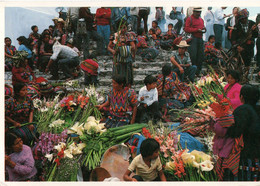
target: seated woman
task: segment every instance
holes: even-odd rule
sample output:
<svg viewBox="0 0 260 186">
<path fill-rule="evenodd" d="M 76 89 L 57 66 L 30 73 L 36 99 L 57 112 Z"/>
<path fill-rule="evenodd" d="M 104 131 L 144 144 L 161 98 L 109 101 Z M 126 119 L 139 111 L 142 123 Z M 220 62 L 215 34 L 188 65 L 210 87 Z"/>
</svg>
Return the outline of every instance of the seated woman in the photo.
<svg viewBox="0 0 260 186">
<path fill-rule="evenodd" d="M 173 28 L 173 24 L 171 23 L 169 24 L 168 25 L 168 30 L 163 36 L 160 44 L 162 49 L 167 50 L 173 49 L 177 50 L 177 48 L 175 44 L 174 45 L 174 41 L 178 36 L 176 32 Z"/>
<path fill-rule="evenodd" d="M 39 71 L 44 72 L 47 65 L 51 56 L 53 53 L 52 48 L 53 44 L 51 44 L 50 38 L 50 34 L 46 32 L 42 34 L 40 39 L 39 42 L 39 49 L 38 47 L 39 53 L 39 59 L 37 65 L 37 66 L 39 69 Z"/>
<path fill-rule="evenodd" d="M 26 144 L 30 144 L 36 137 L 35 136 L 36 130 L 33 124 L 24 126 L 21 127 L 21 124 L 26 123 L 31 123 L 33 120 L 33 114 L 34 108 L 33 103 L 31 98 L 27 96 L 27 86 L 22 83 L 18 83 L 13 86 L 14 95 L 15 96 L 10 98 L 5 101 L 5 118 L 6 124 L 8 127 L 15 126 L 15 128 L 13 129 L 8 129 L 10 130 L 23 139 L 23 140 Z"/>
<path fill-rule="evenodd" d="M 21 59 L 15 61 L 12 70 L 12 84 L 14 85 L 18 83 L 28 83 L 26 84 L 34 83 L 36 80 L 36 78 L 33 71 L 29 65 L 28 64 L 28 59 L 21 58 Z"/>
<path fill-rule="evenodd" d="M 224 88 L 225 93 L 228 99 L 229 97 L 231 104 L 234 110 L 239 106 L 242 104 L 240 100 L 240 95 L 241 85 L 238 83 L 240 79 L 240 75 L 238 71 L 232 70 L 226 72 L 227 80 L 228 83 Z M 223 97 L 223 95 L 217 95 L 213 93 L 212 95 L 216 97 L 216 95 L 218 99 L 222 99 Z"/>
<path fill-rule="evenodd" d="M 36 181 L 36 176 L 37 170 L 35 166 L 35 162 L 33 157 L 31 148 L 28 146 L 23 144 L 23 143 L 22 139 L 13 133 L 6 133 L 5 136 L 5 148 L 6 152 L 5 159 L 5 166 L 8 173 L 9 180 L 5 180 L 8 181 Z"/>
<path fill-rule="evenodd" d="M 10 44 L 12 43 L 12 42 L 10 38 L 8 37 L 6 37 L 5 40 L 5 71 L 11 71 L 13 63 L 13 61 L 12 57 L 14 56 L 16 49 L 16 47 Z"/>
<path fill-rule="evenodd" d="M 215 37 L 216 36 L 212 35 L 210 37 L 209 35 L 208 41 L 209 42 L 205 43 L 205 51 L 204 49 L 205 56 L 205 60 L 207 63 L 208 64 L 213 66 L 213 68 L 219 64 L 220 61 L 223 65 L 223 58 L 221 54 L 220 48 L 219 48 L 221 44 L 219 43 L 215 43 L 215 46 L 213 45 L 215 41 Z"/>
<path fill-rule="evenodd" d="M 125 80 L 124 76 L 120 75 L 113 75 L 112 80 L 112 88 L 109 93 L 107 101 L 103 104 L 101 105 L 97 105 L 97 108 L 100 110 L 105 107 L 109 106 L 110 108 L 110 112 L 106 121 L 106 128 L 112 128 L 126 125 L 135 123 L 135 120 L 137 108 L 137 98 L 136 94 L 134 90 L 127 87 L 125 87 Z M 132 108 L 132 115 L 129 115 L 129 109 L 130 105 Z"/>
<path fill-rule="evenodd" d="M 160 107 L 162 108 L 164 115 L 164 117 L 166 117 L 167 111 L 168 108 L 173 109 L 173 108 L 182 109 L 188 102 L 190 98 L 191 93 L 190 92 L 190 88 L 185 84 L 180 82 L 176 73 L 171 71 L 171 65 L 169 64 L 165 64 L 162 68 L 162 74 L 160 74 L 157 78 L 157 87 Z"/>
<path fill-rule="evenodd" d="M 152 28 L 151 28 L 148 33 L 148 45 L 153 47 L 154 48 L 158 50 L 160 49 L 160 45 L 161 41 L 160 37 L 156 35 L 156 30 Z"/>
<path fill-rule="evenodd" d="M 138 40 L 137 47 L 137 55 L 139 55 L 141 56 L 143 61 L 147 61 L 145 62 L 151 61 L 157 57 L 159 53 L 159 51 L 151 46 L 148 46 L 147 42 L 146 41 L 145 32 L 143 28 L 139 28 L 137 31 L 138 36 L 137 39 Z"/>
<path fill-rule="evenodd" d="M 28 56 L 26 57 L 28 61 L 29 66 L 33 69 L 33 65 L 32 52 L 30 48 L 31 47 L 29 41 L 28 43 L 28 39 L 27 39 L 23 36 L 21 36 L 16 39 L 18 40 L 20 47 L 19 45 L 18 51 L 23 51 L 23 50 L 27 52 L 28 54 Z"/>
</svg>

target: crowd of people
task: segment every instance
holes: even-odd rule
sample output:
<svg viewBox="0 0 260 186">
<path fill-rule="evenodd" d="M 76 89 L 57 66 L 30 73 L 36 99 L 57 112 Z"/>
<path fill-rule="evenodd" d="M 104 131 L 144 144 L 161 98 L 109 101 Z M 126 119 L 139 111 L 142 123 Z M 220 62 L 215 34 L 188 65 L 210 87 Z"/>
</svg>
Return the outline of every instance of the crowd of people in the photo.
<svg viewBox="0 0 260 186">
<path fill-rule="evenodd" d="M 254 55 L 255 38 L 257 38 L 257 51 L 256 58 L 258 67 L 260 67 L 259 47 L 260 35 L 260 25 L 259 20 L 254 21 L 248 20 L 249 14 L 248 10 L 234 7 L 232 14 L 228 15 L 223 13 L 226 7 L 219 8 L 213 13 L 209 7 L 203 21 L 201 17 L 202 7 L 193 7 L 188 9 L 186 19 L 183 15 L 183 7 L 173 7 L 168 18 L 173 20 L 178 19 L 176 24 L 168 24 L 168 30 L 164 33 L 161 28 L 166 22 L 165 12 L 162 7 L 156 7 L 155 20 L 152 21 L 152 27 L 148 29 L 147 22 L 150 11 L 150 7 L 116 7 L 112 8 L 102 7 L 97 9 L 96 14 L 92 14 L 89 7 L 73 7 L 68 9 L 65 17 L 63 13 L 57 18 L 52 19 L 55 25 L 51 25 L 40 34 L 36 25 L 32 25 L 29 37 L 21 36 L 17 39 L 20 45 L 18 50 L 13 46 L 9 37 L 5 37 L 5 71 L 12 71 L 13 96 L 11 90 L 5 102 L 6 142 L 6 152 L 5 161 L 10 181 L 18 181 L 35 180 L 36 171 L 33 158 L 28 148 L 33 140 L 37 139 L 37 132 L 35 124 L 20 126 L 24 123 L 33 123 L 33 109 L 32 99 L 27 92 L 28 86 L 40 90 L 39 83 L 46 80 L 35 76 L 35 70 L 51 74 L 50 80 L 70 80 L 78 78 L 80 69 L 84 72 L 85 86 L 92 84 L 97 85 L 98 65 L 97 56 L 111 56 L 113 61 L 112 86 L 105 103 L 96 106 L 100 111 L 107 110 L 105 123 L 107 128 L 118 127 L 129 124 L 145 122 L 151 119 L 155 122 L 160 121 L 169 121 L 167 114 L 168 110 L 173 108 L 182 109 L 191 105 L 194 101 L 188 82 L 194 82 L 201 74 L 202 66 L 204 62 L 218 70 L 219 64 L 223 67 L 227 66 L 222 45 L 222 37 L 223 29 L 227 29 L 232 51 L 244 65 L 243 72 L 248 74 L 252 59 Z M 244 145 L 245 149 L 241 155 L 241 163 L 246 167 L 250 161 L 260 158 L 259 147 L 256 139 L 259 139 L 259 117 L 256 111 L 256 104 L 259 98 L 259 90 L 251 85 L 246 85 L 241 88 L 240 81 L 241 72 L 230 69 L 226 74 L 228 84 L 224 89 L 232 104 L 234 110 L 234 117 L 235 125 L 224 131 L 220 131 L 220 137 L 227 136 L 233 139 L 239 138 L 242 134 L 246 137 Z M 134 83 L 133 65 L 136 55 L 140 55 L 144 62 L 150 63 L 155 62 L 160 50 L 168 50 L 173 52 L 169 62 L 163 65 L 161 74 L 157 76 L 149 75 L 144 78 L 144 86 L 140 89 L 138 96 L 131 87 Z M 143 156 L 143 161 L 151 166 L 151 162 L 158 159 L 158 152 L 159 146 L 155 142 L 153 151 L 149 154 Z M 219 164 L 218 173 L 228 179 L 230 173 L 225 170 L 229 168 L 225 162 L 228 157 L 227 152 Z M 125 180 L 134 181 L 142 179 L 138 177 L 130 178 L 131 172 L 137 167 L 141 157 L 132 163 L 124 176 Z M 158 179 L 165 180 L 160 163 L 156 161 L 158 174 L 145 178 L 145 180 L 151 180 Z M 96 51 L 90 51 L 90 40 L 96 41 L 97 45 Z M 253 150 L 255 154 L 248 156 L 247 149 Z M 207 41 L 203 41 L 203 34 L 206 34 Z M 226 26 L 224 20 L 229 17 Z M 221 98 L 221 94 L 212 96 Z M 7 86 L 6 93 L 11 89 Z M 79 61 L 83 55 L 83 62 Z M 219 146 L 223 147 L 222 140 Z M 222 150 L 217 149 L 216 154 Z M 14 129 L 9 128 L 14 125 Z"/>
</svg>

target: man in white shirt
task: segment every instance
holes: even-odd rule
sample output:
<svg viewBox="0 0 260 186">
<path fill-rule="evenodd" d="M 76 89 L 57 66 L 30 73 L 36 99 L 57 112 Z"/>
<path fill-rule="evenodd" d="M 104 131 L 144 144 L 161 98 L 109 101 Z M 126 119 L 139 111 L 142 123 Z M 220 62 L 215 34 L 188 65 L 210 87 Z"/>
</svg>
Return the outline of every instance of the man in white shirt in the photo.
<svg viewBox="0 0 260 186">
<path fill-rule="evenodd" d="M 222 35 L 225 22 L 225 18 L 231 16 L 231 14 L 227 15 L 222 12 L 228 7 L 222 7 L 218 9 L 214 12 L 214 22 L 213 29 L 214 29 L 216 44 L 217 42 L 222 43 Z"/>
<path fill-rule="evenodd" d="M 137 113 L 137 117 L 139 120 L 139 122 L 141 122 L 146 118 L 143 118 L 145 112 L 149 113 L 153 118 L 155 121 L 161 119 L 161 116 L 159 112 L 159 111 L 158 92 L 156 86 L 157 79 L 151 75 L 147 75 L 144 81 L 145 85 L 145 86 L 140 89 L 138 97 L 138 102 L 139 100 L 140 104 L 137 109 L 138 109 Z"/>
<path fill-rule="evenodd" d="M 204 41 L 206 41 L 207 43 L 209 36 L 214 35 L 213 25 L 214 23 L 214 13 L 212 11 L 212 7 L 208 7 L 208 11 L 206 12 L 204 16 L 204 20 L 206 25 L 206 29 L 207 31 L 204 35 Z"/>
<path fill-rule="evenodd" d="M 47 73 L 50 69 L 51 71 L 52 77 L 51 76 L 50 80 L 57 80 L 59 79 L 58 70 L 58 66 L 63 71 L 63 75 L 66 76 L 62 79 L 72 79 L 74 78 L 72 74 L 71 69 L 73 69 L 77 66 L 79 65 L 79 57 L 77 53 L 71 48 L 67 46 L 59 44 L 56 42 L 53 47 L 53 55 L 51 56 L 45 71 Z"/>
</svg>

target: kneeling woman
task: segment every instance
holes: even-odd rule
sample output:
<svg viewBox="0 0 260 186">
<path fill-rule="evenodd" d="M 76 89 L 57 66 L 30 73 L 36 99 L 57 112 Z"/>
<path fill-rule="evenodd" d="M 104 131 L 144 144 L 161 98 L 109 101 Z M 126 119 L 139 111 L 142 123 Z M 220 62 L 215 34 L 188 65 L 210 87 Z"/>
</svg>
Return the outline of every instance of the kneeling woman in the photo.
<svg viewBox="0 0 260 186">
<path fill-rule="evenodd" d="M 5 119 L 7 123 L 8 127 L 15 126 L 13 130 L 14 133 L 23 139 L 24 142 L 29 145 L 35 138 L 36 129 L 35 129 L 34 125 L 21 126 L 21 124 L 26 123 L 31 123 L 33 120 L 33 112 L 34 108 L 32 100 L 28 95 L 27 97 L 27 86 L 22 83 L 18 83 L 13 86 L 14 90 L 14 97 L 12 97 L 6 100 L 5 105 Z"/>
<path fill-rule="evenodd" d="M 99 110 L 100 110 L 105 107 L 109 106 L 110 107 L 109 112 L 110 110 L 109 115 L 106 121 L 106 128 L 112 128 L 126 125 L 135 123 L 136 112 L 137 110 L 137 98 L 136 94 L 133 89 L 131 89 L 127 87 L 125 87 L 125 80 L 124 76 L 118 75 L 114 75 L 112 78 L 112 88 L 109 93 L 107 101 L 103 104 L 97 106 Z M 130 105 L 132 108 L 132 117 L 128 114 Z"/>
<path fill-rule="evenodd" d="M 8 173 L 9 179 L 8 181 L 35 181 L 37 170 L 35 166 L 35 162 L 33 158 L 32 152 L 30 147 L 26 145 L 23 145 L 23 143 L 22 139 L 18 137 L 13 133 L 7 133 L 5 137 L 5 145 L 6 153 L 9 155 L 5 155 L 5 166 Z"/>
</svg>

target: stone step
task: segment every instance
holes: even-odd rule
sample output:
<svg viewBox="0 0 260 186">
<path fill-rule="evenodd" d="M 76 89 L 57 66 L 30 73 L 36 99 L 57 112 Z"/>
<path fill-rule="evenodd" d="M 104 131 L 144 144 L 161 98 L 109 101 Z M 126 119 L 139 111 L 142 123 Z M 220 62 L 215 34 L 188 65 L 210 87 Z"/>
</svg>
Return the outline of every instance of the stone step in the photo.
<svg viewBox="0 0 260 186">
<path fill-rule="evenodd" d="M 155 68 L 134 68 L 133 71 L 134 77 L 138 75 L 146 75 L 153 74 L 155 75 L 161 73 L 161 68 L 157 67 L 153 67 Z M 100 79 L 101 77 L 110 76 L 111 78 L 112 74 L 112 68 L 107 68 L 105 69 L 101 68 L 99 74 Z"/>
</svg>

